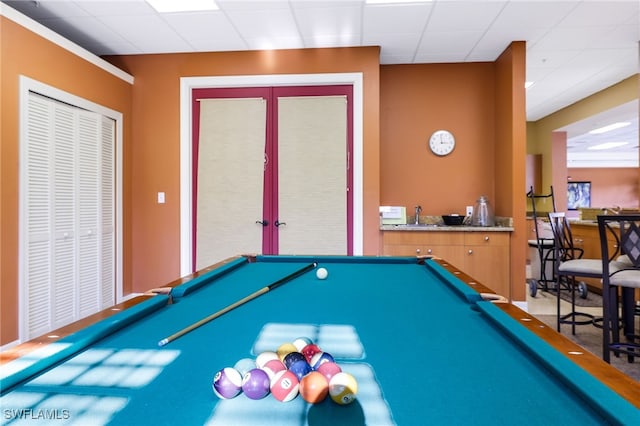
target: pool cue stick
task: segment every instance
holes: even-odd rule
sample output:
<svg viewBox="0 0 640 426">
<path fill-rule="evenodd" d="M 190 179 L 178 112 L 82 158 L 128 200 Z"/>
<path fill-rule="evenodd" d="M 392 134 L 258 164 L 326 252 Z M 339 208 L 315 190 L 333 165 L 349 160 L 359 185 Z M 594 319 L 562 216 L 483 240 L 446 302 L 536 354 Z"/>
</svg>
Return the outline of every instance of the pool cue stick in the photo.
<svg viewBox="0 0 640 426">
<path fill-rule="evenodd" d="M 158 346 L 164 346 L 170 342 L 195 329 L 206 323 L 207 323 L 240 306 L 264 294 L 269 292 L 316 267 L 317 263 L 314 262 L 271 284 L 262 288 L 239 300 L 216 312 L 182 329 L 168 337 L 163 339 L 158 342 Z"/>
</svg>

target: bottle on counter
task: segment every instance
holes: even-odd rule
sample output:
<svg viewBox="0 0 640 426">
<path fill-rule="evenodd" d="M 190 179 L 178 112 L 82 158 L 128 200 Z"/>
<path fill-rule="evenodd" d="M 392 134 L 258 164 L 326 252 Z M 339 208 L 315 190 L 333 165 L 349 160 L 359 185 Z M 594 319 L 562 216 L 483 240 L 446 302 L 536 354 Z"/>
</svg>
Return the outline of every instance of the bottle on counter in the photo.
<svg viewBox="0 0 640 426">
<path fill-rule="evenodd" d="M 491 226 L 495 226 L 495 216 L 486 196 L 483 195 L 479 197 L 474 208 L 472 216 L 472 226 L 483 226 L 487 227 Z"/>
</svg>

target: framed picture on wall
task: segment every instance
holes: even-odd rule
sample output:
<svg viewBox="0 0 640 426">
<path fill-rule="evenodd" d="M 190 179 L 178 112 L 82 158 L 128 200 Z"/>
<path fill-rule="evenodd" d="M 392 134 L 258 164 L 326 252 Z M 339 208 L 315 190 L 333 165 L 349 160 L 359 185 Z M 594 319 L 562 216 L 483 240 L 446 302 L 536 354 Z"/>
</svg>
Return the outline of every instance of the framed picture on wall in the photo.
<svg viewBox="0 0 640 426">
<path fill-rule="evenodd" d="M 568 186 L 567 203 L 569 210 L 576 210 L 582 207 L 591 207 L 591 181 L 577 181 L 575 182 L 568 182 Z"/>
</svg>

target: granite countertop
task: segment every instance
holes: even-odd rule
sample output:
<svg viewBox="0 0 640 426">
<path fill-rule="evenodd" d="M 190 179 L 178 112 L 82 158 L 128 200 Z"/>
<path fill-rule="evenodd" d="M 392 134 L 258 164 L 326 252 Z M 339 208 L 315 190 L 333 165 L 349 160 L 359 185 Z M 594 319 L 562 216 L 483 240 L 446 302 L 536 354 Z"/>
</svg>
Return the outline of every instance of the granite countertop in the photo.
<svg viewBox="0 0 640 426">
<path fill-rule="evenodd" d="M 570 224 L 573 225 L 577 225 L 598 226 L 598 224 L 597 220 L 591 220 L 573 219 L 568 219 Z"/>
<path fill-rule="evenodd" d="M 419 232 L 423 231 L 433 231 L 462 232 L 512 232 L 515 228 L 506 226 L 493 226 L 489 227 L 471 226 L 464 225 L 456 226 L 426 224 L 414 225 L 409 224 L 407 225 L 380 225 L 380 231 L 415 231 Z"/>
<path fill-rule="evenodd" d="M 514 231 L 512 218 L 508 217 L 496 217 L 495 220 L 496 225 L 489 227 L 473 226 L 465 224 L 461 225 L 453 226 L 444 225 L 441 216 L 420 216 L 418 225 L 414 225 L 415 216 L 411 217 L 407 217 L 407 224 L 393 225 L 395 224 L 380 224 L 380 231 L 440 231 L 463 232 L 482 232 L 495 231 L 510 232 Z M 468 217 L 464 222 L 468 222 Z"/>
</svg>

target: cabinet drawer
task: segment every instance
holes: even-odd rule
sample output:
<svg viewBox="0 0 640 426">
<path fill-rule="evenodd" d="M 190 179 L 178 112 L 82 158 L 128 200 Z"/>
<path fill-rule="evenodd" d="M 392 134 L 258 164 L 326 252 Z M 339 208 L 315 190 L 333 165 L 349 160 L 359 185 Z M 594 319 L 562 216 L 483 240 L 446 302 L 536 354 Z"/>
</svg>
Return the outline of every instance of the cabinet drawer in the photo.
<svg viewBox="0 0 640 426">
<path fill-rule="evenodd" d="M 477 246 L 478 245 L 503 246 L 509 246 L 510 237 L 508 233 L 500 232 L 467 232 L 464 236 L 464 244 Z"/>
<path fill-rule="evenodd" d="M 398 244 L 403 245 L 409 245 L 413 244 L 420 245 L 464 245 L 464 236 L 462 232 L 413 231 L 401 232 L 403 231 L 389 231 L 383 233 L 383 240 L 385 245 L 394 245 Z"/>
</svg>

